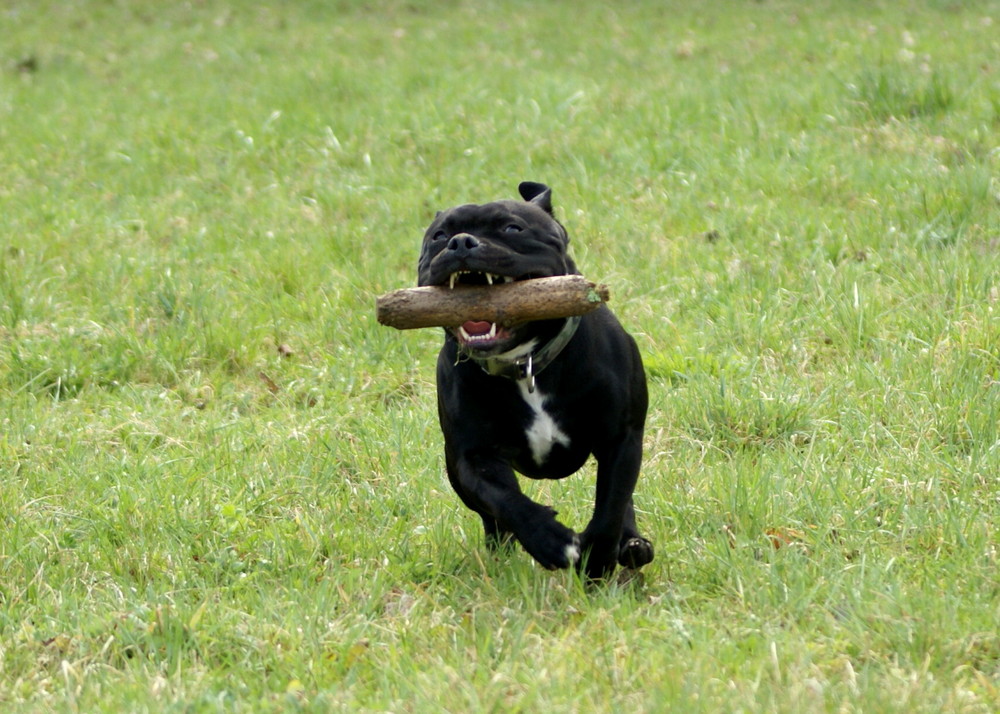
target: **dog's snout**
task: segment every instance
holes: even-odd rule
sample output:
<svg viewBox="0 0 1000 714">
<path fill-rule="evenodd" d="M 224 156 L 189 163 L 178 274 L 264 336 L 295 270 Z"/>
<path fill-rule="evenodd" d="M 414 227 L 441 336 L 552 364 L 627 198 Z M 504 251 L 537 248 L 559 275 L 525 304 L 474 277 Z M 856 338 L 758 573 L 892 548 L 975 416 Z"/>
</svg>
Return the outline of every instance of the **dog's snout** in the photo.
<svg viewBox="0 0 1000 714">
<path fill-rule="evenodd" d="M 463 254 L 472 251 L 480 245 L 480 241 L 473 235 L 466 233 L 455 234 L 450 240 L 447 247 L 449 251 L 454 251 Z"/>
</svg>

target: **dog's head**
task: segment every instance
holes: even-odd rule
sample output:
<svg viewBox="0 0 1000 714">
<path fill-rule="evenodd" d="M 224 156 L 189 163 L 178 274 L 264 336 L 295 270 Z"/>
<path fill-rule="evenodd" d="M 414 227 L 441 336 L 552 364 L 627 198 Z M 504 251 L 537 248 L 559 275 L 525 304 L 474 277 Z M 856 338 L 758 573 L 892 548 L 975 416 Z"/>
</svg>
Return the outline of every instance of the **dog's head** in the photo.
<svg viewBox="0 0 1000 714">
<path fill-rule="evenodd" d="M 523 201 L 503 200 L 480 205 L 467 204 L 438 213 L 424 235 L 418 267 L 418 285 L 453 287 L 462 284 L 480 285 L 578 273 L 567 251 L 569 239 L 563 226 L 553 217 L 550 187 L 538 183 L 523 182 L 518 186 Z M 513 327 L 484 322 L 469 322 L 448 331 L 466 351 L 485 356 L 508 352 L 559 329 L 561 320 L 525 324 Z"/>
</svg>

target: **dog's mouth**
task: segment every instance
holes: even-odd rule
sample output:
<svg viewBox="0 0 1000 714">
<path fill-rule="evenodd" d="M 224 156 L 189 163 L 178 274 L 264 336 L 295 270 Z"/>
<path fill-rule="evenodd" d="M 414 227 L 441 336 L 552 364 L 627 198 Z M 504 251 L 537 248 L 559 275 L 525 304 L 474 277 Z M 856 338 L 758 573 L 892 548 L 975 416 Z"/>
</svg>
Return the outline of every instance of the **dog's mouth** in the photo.
<svg viewBox="0 0 1000 714">
<path fill-rule="evenodd" d="M 514 282 L 515 278 L 508 276 L 483 271 L 465 270 L 460 270 L 450 274 L 448 278 L 448 287 L 453 289 L 458 285 L 490 285 Z"/>
<path fill-rule="evenodd" d="M 450 330 L 463 348 L 479 351 L 486 351 L 499 346 L 506 346 L 514 335 L 513 329 L 488 321 L 476 321 L 470 320 Z M 480 286 L 510 283 L 516 281 L 513 277 L 490 272 L 463 269 L 449 274 L 446 285 L 451 289 L 464 285 L 471 286 Z"/>
<path fill-rule="evenodd" d="M 491 322 L 483 321 L 468 321 L 453 329 L 453 333 L 463 346 L 477 349 L 491 347 L 509 338 L 511 334 L 510 330 Z"/>
</svg>

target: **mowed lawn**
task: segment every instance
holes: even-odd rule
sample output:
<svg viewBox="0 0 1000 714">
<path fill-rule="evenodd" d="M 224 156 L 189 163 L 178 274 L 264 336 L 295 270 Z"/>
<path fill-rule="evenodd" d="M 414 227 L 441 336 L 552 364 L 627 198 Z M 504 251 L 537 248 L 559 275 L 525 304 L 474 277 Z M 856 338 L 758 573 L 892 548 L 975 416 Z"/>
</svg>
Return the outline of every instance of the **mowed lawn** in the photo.
<svg viewBox="0 0 1000 714">
<path fill-rule="evenodd" d="M 997 712 L 1000 698 L 1000 2 L 576 1 L 185 2 L 8 0 L 0 6 L 0 709 L 6 711 L 737 712 Z M 440 330 L 395 331 L 375 323 L 374 297 L 414 283 L 420 235 L 438 208 L 515 196 L 519 180 L 547 182 L 583 273 L 610 286 L 613 308 L 641 345 L 652 397 L 636 508 L 657 557 L 638 577 L 594 585 L 537 567 L 522 550 L 497 558 L 485 551 L 479 520 L 460 504 L 445 480 L 432 377 Z M 524 487 L 580 530 L 592 508 L 593 464 L 570 480 Z"/>
</svg>

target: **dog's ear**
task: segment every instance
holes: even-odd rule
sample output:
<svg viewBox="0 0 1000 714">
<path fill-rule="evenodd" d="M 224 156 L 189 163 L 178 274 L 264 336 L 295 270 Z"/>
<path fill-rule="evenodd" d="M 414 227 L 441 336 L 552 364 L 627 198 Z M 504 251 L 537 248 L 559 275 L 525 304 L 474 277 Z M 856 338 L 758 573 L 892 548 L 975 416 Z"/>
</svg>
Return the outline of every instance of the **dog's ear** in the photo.
<svg viewBox="0 0 1000 714">
<path fill-rule="evenodd" d="M 552 216 L 553 210 L 551 199 L 551 188 L 544 184 L 526 181 L 520 183 L 518 188 L 519 192 L 523 199 L 536 205 L 544 210 Z"/>
</svg>

